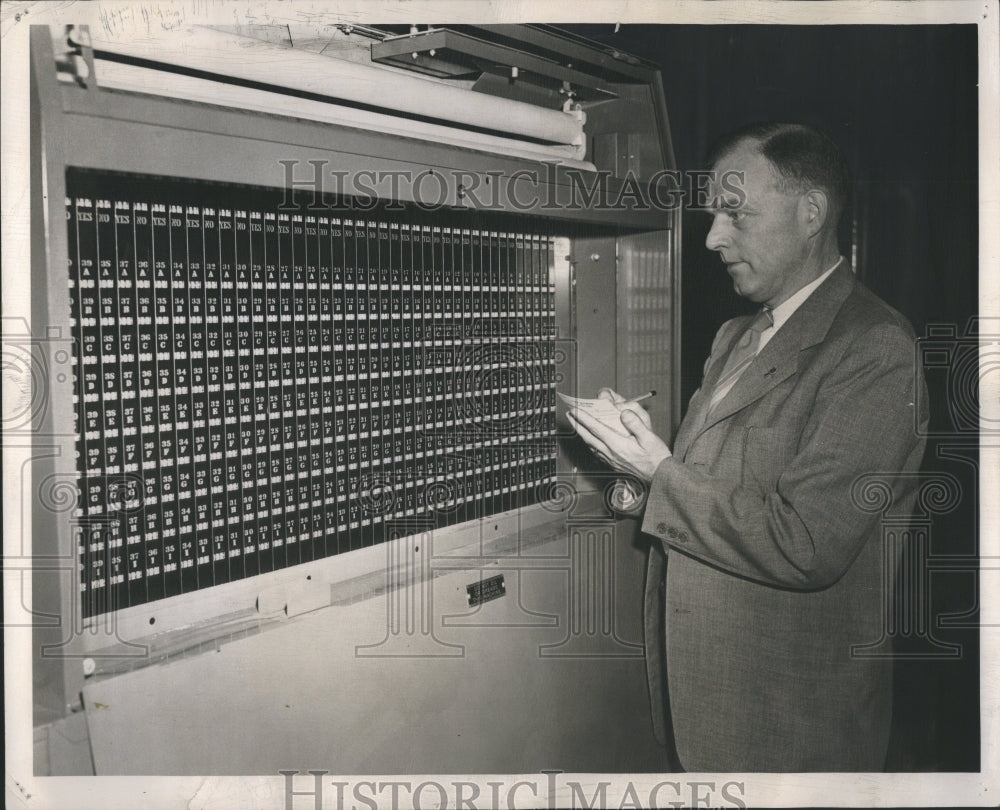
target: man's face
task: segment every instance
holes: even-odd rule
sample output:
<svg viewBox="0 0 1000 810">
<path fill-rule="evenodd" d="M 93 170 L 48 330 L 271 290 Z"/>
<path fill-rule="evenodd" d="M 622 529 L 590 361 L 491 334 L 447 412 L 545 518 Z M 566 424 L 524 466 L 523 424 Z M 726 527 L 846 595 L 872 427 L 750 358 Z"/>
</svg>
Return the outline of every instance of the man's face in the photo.
<svg viewBox="0 0 1000 810">
<path fill-rule="evenodd" d="M 767 159 L 758 152 L 753 143 L 739 145 L 715 164 L 716 182 L 711 189 L 713 196 L 712 210 L 713 224 L 706 240 L 708 249 L 719 252 L 738 294 L 755 302 L 776 307 L 809 281 L 802 278 L 809 242 L 802 219 L 801 194 L 785 193 L 776 188 L 776 173 Z M 746 199 L 734 208 L 735 195 L 718 184 L 727 172 L 743 172 L 742 188 Z M 726 184 L 731 188 L 737 181 L 731 177 Z"/>
</svg>

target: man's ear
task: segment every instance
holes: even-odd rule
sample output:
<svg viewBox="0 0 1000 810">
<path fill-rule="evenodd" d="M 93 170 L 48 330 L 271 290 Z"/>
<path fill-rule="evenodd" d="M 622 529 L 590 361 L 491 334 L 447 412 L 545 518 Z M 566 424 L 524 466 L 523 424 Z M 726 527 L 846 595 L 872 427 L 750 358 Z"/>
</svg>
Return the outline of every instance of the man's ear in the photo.
<svg viewBox="0 0 1000 810">
<path fill-rule="evenodd" d="M 826 223 L 830 212 L 828 195 L 822 189 L 812 189 L 800 196 L 799 207 L 800 220 L 810 238 L 821 231 Z"/>
</svg>

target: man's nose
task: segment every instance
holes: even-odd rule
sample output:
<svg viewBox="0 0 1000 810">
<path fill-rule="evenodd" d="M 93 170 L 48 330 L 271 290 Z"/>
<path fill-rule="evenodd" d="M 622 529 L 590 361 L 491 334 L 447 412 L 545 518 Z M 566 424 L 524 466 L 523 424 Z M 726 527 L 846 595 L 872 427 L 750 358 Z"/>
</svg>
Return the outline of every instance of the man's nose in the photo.
<svg viewBox="0 0 1000 810">
<path fill-rule="evenodd" d="M 720 251 L 728 245 L 728 239 L 726 229 L 725 218 L 721 216 L 714 216 L 712 225 L 706 239 L 706 246 L 709 250 Z"/>
</svg>

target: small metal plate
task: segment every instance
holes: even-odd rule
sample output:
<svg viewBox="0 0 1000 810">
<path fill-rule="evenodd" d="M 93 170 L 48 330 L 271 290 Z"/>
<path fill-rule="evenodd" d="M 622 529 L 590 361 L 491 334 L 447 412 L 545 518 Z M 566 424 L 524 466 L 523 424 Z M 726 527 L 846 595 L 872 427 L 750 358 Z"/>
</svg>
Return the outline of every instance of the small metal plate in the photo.
<svg viewBox="0 0 1000 810">
<path fill-rule="evenodd" d="M 467 590 L 469 606 L 473 607 L 506 595 L 506 587 L 503 575 L 497 575 L 492 577 L 478 581 L 467 586 Z"/>
</svg>

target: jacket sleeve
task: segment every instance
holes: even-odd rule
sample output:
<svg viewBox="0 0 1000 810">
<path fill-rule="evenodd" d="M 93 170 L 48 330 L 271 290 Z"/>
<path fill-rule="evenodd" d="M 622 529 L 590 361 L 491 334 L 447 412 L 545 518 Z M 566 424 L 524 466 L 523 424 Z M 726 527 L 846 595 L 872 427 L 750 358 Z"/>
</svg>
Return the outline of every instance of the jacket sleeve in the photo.
<svg viewBox="0 0 1000 810">
<path fill-rule="evenodd" d="M 763 494 L 757 489 L 692 468 L 675 457 L 666 458 L 653 475 L 642 530 L 661 539 L 668 547 L 733 573 L 780 587 L 812 590 L 830 585 L 842 576 L 876 527 L 880 516 L 864 510 L 852 500 L 852 487 L 859 477 L 869 473 L 916 471 L 925 445 L 915 428 L 915 403 L 921 398 L 921 415 L 926 413 L 923 378 L 914 372 L 913 339 L 897 324 L 878 324 L 855 338 L 819 386 L 812 411 L 806 419 L 796 450 L 778 477 L 774 490 Z"/>
</svg>

